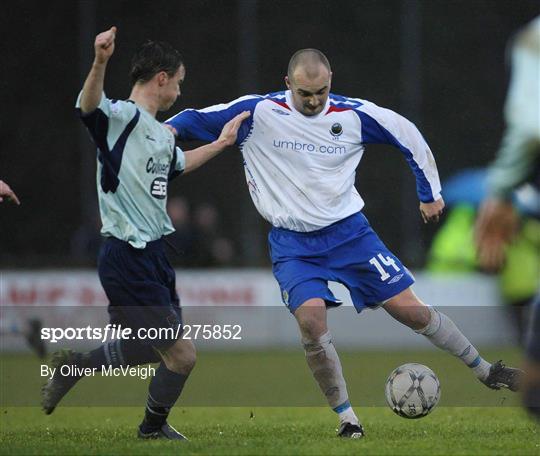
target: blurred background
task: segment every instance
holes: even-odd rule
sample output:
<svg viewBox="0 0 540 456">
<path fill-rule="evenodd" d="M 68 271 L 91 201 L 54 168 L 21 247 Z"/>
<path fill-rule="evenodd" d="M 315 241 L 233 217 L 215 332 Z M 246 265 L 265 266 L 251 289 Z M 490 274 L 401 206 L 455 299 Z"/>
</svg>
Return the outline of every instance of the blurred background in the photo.
<svg viewBox="0 0 540 456">
<path fill-rule="evenodd" d="M 0 366 L 0 383 L 12 405 L 27 405 L 39 402 L 39 359 L 70 341 L 54 345 L 39 338 L 41 327 L 105 326 L 107 301 L 94 270 L 100 242 L 95 177 L 96 153 L 89 136 L 75 114 L 74 104 L 93 59 L 94 35 L 116 24 L 118 30 L 115 53 L 108 66 L 105 90 L 111 99 L 128 97 L 130 60 L 136 48 L 147 39 L 168 41 L 184 53 L 187 73 L 182 96 L 170 112 L 159 115 L 163 121 L 185 107 L 201 108 L 249 94 L 283 90 L 288 59 L 299 48 L 315 47 L 327 54 L 333 69 L 333 93 L 366 99 L 405 115 L 418 126 L 432 148 L 438 164 L 447 210 L 439 226 L 425 226 L 420 219 L 413 175 L 399 151 L 388 146 L 369 146 L 357 171 L 356 185 L 366 202 L 365 213 L 382 239 L 416 274 L 415 290 L 425 301 L 444 308 L 490 361 L 502 358 L 510 364 L 519 364 L 524 308 L 538 288 L 540 273 L 540 221 L 523 217 L 519 234 L 509 250 L 504 267 L 491 277 L 479 272 L 473 234 L 476 212 L 485 195 L 485 168 L 499 149 L 505 128 L 504 105 L 510 78 L 510 46 L 517 31 L 540 13 L 537 0 L 329 0 L 39 1 L 23 0 L 5 5 L 0 20 L 2 43 L 0 179 L 6 181 L 21 199 L 21 207 L 3 202 L 0 207 Z M 257 214 L 247 191 L 240 152 L 232 147 L 195 172 L 171 182 L 168 211 L 177 230 L 169 239 L 179 252 L 168 252 L 175 267 L 186 321 L 193 324 L 241 324 L 244 338 L 239 342 L 197 340 L 198 347 L 219 353 L 201 356 L 194 383 L 193 404 L 242 405 L 260 402 L 267 394 L 268 380 L 283 388 L 279 369 L 286 364 L 298 378 L 286 399 L 287 405 L 320 405 L 322 400 L 305 366 L 295 322 L 280 303 L 280 291 L 271 274 L 266 241 L 269 225 Z M 328 315 L 354 392 L 368 405 L 383 404 L 382 384 L 395 365 L 413 360 L 432 366 L 445 384 L 445 404 L 500 406 L 507 398 L 472 383 L 460 365 L 378 311 L 355 318 L 347 291 L 333 283 L 333 290 L 345 303 L 345 308 Z M 98 342 L 85 340 L 80 347 L 93 348 Z M 85 404 L 85 389 L 73 403 Z M 241 366 L 242 375 L 230 369 L 230 365 Z M 88 382 L 106 392 L 110 387 Z M 199 144 L 180 144 L 189 149 Z M 515 397 L 504 404 L 517 404 Z"/>
<path fill-rule="evenodd" d="M 92 60 L 94 35 L 115 24 L 119 29 L 115 54 L 109 65 L 105 90 L 110 97 L 125 98 L 130 94 L 128 75 L 132 53 L 146 38 L 168 41 L 182 51 L 188 68 L 182 97 L 169 113 L 161 115 L 162 120 L 182 109 L 225 102 L 248 93 L 265 93 L 284 89 L 283 79 L 290 55 L 299 48 L 318 47 L 329 57 L 334 73 L 332 92 L 369 100 L 402 113 L 419 126 L 435 154 L 442 181 L 465 168 L 486 166 L 500 144 L 504 124 L 503 107 L 510 72 L 504 52 L 514 32 L 540 12 L 538 1 L 344 0 L 299 0 L 71 1 L 27 1 L 11 2 L 0 19 L 3 36 L 3 53 L 0 178 L 9 183 L 23 203 L 20 207 L 4 204 L 1 209 L 0 266 L 5 268 L 93 267 L 99 243 L 95 182 L 95 150 L 73 107 Z M 241 156 L 233 147 L 196 172 L 173 182 L 169 189 L 172 217 L 178 229 L 175 240 L 185 254 L 172 260 L 180 267 L 269 267 L 265 237 L 269 227 L 253 207 L 246 188 Z M 369 146 L 357 172 L 357 187 L 366 201 L 365 213 L 383 240 L 410 268 L 424 267 L 434 228 L 421 224 L 413 176 L 400 152 L 388 146 Z M 189 149 L 197 144 L 182 144 Z"/>
</svg>

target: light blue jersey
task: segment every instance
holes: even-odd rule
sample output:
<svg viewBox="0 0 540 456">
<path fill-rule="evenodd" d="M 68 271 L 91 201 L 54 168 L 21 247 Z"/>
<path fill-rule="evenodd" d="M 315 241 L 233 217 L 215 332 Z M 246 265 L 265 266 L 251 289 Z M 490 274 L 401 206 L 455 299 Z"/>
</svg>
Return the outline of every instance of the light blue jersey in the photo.
<svg viewBox="0 0 540 456">
<path fill-rule="evenodd" d="M 97 183 L 100 212 L 103 225 L 101 232 L 102 236 L 113 237 L 128 242 L 135 248 L 145 248 L 145 244 L 175 231 L 166 210 L 166 204 L 168 181 L 183 171 L 185 166 L 185 157 L 180 148 L 176 147 L 173 134 L 142 108 L 131 101 L 111 100 L 103 94 L 100 104 L 95 111 L 81 117 L 98 149 L 97 158 Z M 80 94 L 76 106 L 80 110 Z"/>
</svg>

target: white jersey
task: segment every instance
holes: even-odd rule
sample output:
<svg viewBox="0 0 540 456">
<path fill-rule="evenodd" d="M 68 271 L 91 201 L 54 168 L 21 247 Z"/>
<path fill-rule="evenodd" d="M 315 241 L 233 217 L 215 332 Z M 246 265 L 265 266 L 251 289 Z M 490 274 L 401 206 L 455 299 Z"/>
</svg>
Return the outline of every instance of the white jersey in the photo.
<svg viewBox="0 0 540 456">
<path fill-rule="evenodd" d="M 237 142 L 243 154 L 247 184 L 254 203 L 260 214 L 274 226 L 301 232 L 316 231 L 363 209 L 364 202 L 355 187 L 355 172 L 364 151 L 364 144 L 383 143 L 397 146 L 405 156 L 416 177 L 418 196 L 422 202 L 431 202 L 440 198 L 441 187 L 434 158 L 425 140 L 413 124 L 394 112 L 366 101 L 331 94 L 324 109 L 317 116 L 304 116 L 293 107 L 290 90 L 263 96 L 255 95 L 242 97 L 230 103 L 218 105 L 199 110 L 187 109 L 172 117 L 166 122 L 176 128 L 180 139 L 213 141 L 218 137 L 224 124 L 242 111 L 248 110 L 252 114 L 240 127 Z"/>
</svg>

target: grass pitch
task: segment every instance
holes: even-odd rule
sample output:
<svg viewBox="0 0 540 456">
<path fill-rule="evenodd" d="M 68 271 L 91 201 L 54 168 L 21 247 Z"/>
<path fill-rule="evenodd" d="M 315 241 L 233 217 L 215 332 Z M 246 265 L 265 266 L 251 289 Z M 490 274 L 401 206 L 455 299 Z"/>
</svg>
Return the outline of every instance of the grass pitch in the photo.
<svg viewBox="0 0 540 456">
<path fill-rule="evenodd" d="M 0 454 L 247 454 L 436 454 L 496 454 L 507 455 L 540 454 L 540 429 L 519 406 L 519 396 L 505 391 L 491 391 L 480 384 L 460 362 L 439 351 L 399 352 L 342 352 L 341 356 L 352 402 L 366 430 L 366 437 L 355 442 L 336 438 L 337 416 L 327 408 L 305 363 L 302 351 L 221 352 L 200 353 L 198 364 L 186 387 L 179 404 L 173 409 L 169 422 L 191 440 L 187 443 L 138 441 L 134 435 L 143 413 L 148 380 L 128 378 L 89 378 L 81 381 L 51 416 L 45 416 L 38 406 L 40 385 L 45 381 L 39 375 L 40 361 L 30 356 L 4 355 L 0 356 Z M 442 388 L 442 403 L 428 416 L 418 420 L 407 420 L 396 415 L 384 404 L 384 382 L 392 369 L 405 362 L 420 362 L 429 366 L 438 374 Z M 509 364 L 520 365 L 519 351 L 483 350 L 489 360 L 502 358 Z"/>
<path fill-rule="evenodd" d="M 57 410 L 52 416 L 44 416 L 38 408 L 9 408 L 2 411 L 1 454 L 97 454 L 101 455 L 122 454 L 236 454 L 240 455 L 305 454 L 343 455 L 348 454 L 395 454 L 430 455 L 437 454 L 468 455 L 472 454 L 509 455 L 540 454 L 540 434 L 537 425 L 528 419 L 521 409 L 511 407 L 493 408 L 456 408 L 440 407 L 429 416 L 420 420 L 407 420 L 394 415 L 389 409 L 378 407 L 358 409 L 366 430 L 366 437 L 361 440 L 347 440 L 335 438 L 336 416 L 326 408 L 303 407 L 287 408 L 194 407 L 174 409 L 169 421 L 190 438 L 188 442 L 139 441 L 135 437 L 135 430 L 142 413 L 141 408 L 130 407 L 112 408 L 99 407 L 91 408 L 67 407 Z"/>
</svg>

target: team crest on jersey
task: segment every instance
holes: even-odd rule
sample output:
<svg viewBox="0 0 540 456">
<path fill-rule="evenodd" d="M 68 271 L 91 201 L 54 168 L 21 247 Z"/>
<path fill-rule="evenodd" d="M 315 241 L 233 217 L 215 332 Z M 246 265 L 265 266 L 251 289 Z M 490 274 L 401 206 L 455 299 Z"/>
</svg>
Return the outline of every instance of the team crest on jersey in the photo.
<svg viewBox="0 0 540 456">
<path fill-rule="evenodd" d="M 343 133 L 343 128 L 341 124 L 339 123 L 335 123 L 331 126 L 330 131 L 331 135 L 336 139 Z"/>
<path fill-rule="evenodd" d="M 159 199 L 165 199 L 167 195 L 167 179 L 163 177 L 157 177 L 157 178 L 153 180 L 151 185 L 150 192 L 153 197 Z"/>
</svg>

